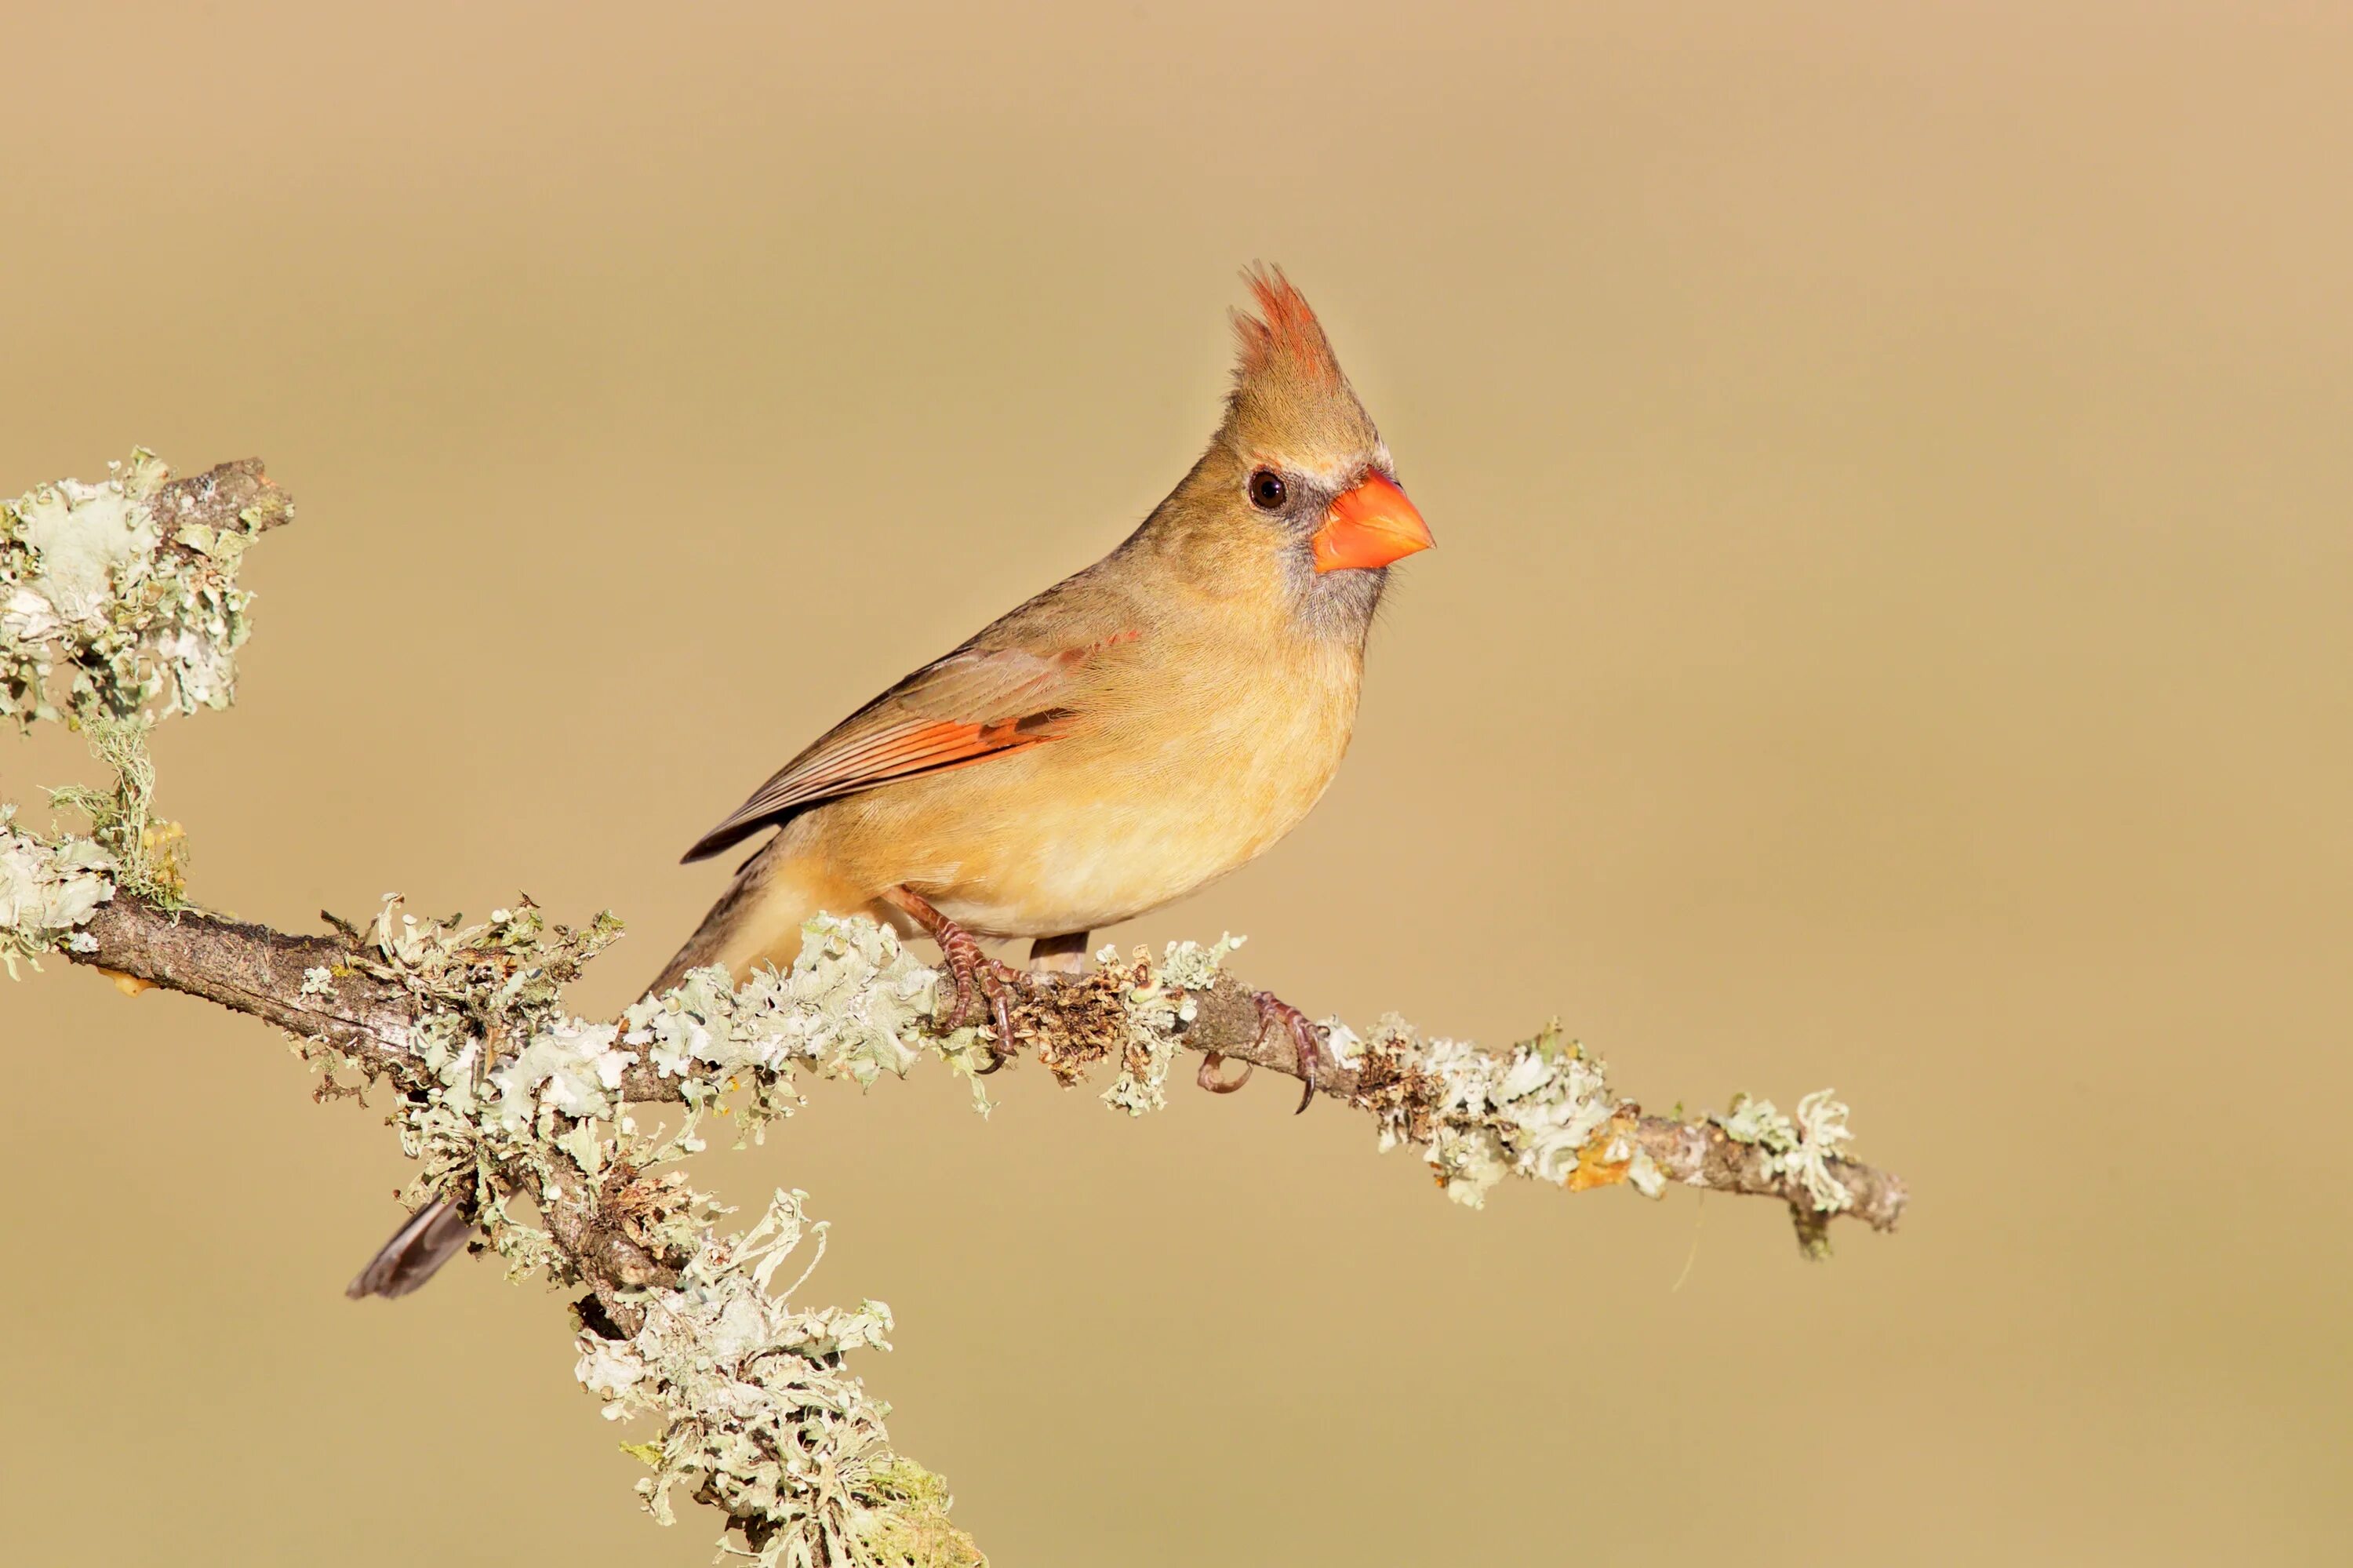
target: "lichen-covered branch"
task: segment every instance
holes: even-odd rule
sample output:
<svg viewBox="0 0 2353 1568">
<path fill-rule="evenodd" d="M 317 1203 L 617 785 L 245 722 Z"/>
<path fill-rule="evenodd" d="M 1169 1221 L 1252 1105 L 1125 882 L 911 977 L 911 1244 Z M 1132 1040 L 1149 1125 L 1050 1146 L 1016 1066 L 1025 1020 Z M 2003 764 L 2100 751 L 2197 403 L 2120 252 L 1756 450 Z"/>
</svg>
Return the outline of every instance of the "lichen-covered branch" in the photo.
<svg viewBox="0 0 2353 1568">
<path fill-rule="evenodd" d="M 1907 1198 L 1900 1179 L 1842 1156 L 1845 1110 L 1823 1094 L 1806 1097 L 1791 1118 L 1767 1101 L 1741 1098 L 1726 1115 L 1683 1120 L 1652 1115 L 1609 1095 L 1599 1065 L 1548 1030 L 1500 1058 L 1452 1041 L 1422 1041 L 1404 1022 L 1388 1017 L 1363 1039 L 1344 1025 L 1329 1026 L 1335 1058 L 1318 1074 L 1319 1094 L 1375 1114 L 1384 1145 L 1421 1149 L 1451 1196 L 1473 1204 L 1506 1172 L 1532 1175 L 1577 1190 L 1623 1182 L 1653 1196 L 1671 1184 L 1774 1199 L 1789 1206 L 1810 1246 L 1829 1218 L 1844 1215 L 1892 1231 Z M 355 1065 L 378 1072 L 405 1061 L 414 1016 L 410 993 L 353 963 L 350 943 L 328 937 L 297 937 L 194 911 L 174 916 L 132 900 L 95 906 L 79 930 L 89 945 L 69 955 L 77 961 L 213 1001 L 345 1051 Z M 1212 1054 L 1293 1078 L 1300 1073 L 1289 1039 L 1262 1030 L 1252 990 L 1224 970 L 1220 947 L 1176 946 L 1159 960 L 1103 955 L 1089 977 L 1024 984 L 1012 1012 L 1015 1044 L 1070 1084 L 1107 1065 L 1115 1074 L 1105 1100 L 1137 1112 L 1158 1107 L 1176 1052 Z M 680 1041 L 653 1054 L 625 1052 L 613 1097 L 622 1101 L 681 1100 L 716 1072 L 765 1090 L 762 1040 L 716 972 L 704 972 L 648 1012 Z M 971 1034 L 942 1035 L 924 1019 L 909 1024 L 911 1035 L 934 1039 L 967 1072 Z M 887 1054 L 864 1058 L 860 1075 L 902 1066 Z M 305 995 L 300 978 L 323 966 L 327 976 Z"/>
<path fill-rule="evenodd" d="M 797 1192 L 778 1192 L 746 1230 L 722 1232 L 725 1206 L 691 1185 L 681 1166 L 715 1117 L 749 1139 L 798 1107 L 803 1075 L 871 1083 L 930 1058 L 966 1077 L 985 1111 L 984 1073 L 1006 1048 L 1031 1056 L 1066 1085 L 1102 1075 L 1104 1102 L 1134 1116 L 1161 1107 L 1173 1064 L 1189 1051 L 1296 1075 L 1293 1044 L 1263 1031 L 1254 994 L 1223 969 L 1236 941 L 1100 956 L 1089 974 L 1018 986 L 1008 1042 L 944 1024 L 942 979 L 872 922 L 818 917 L 789 972 L 704 970 L 604 1022 L 568 1013 L 564 990 L 620 931 L 608 915 L 575 930 L 551 924 L 526 900 L 472 924 L 417 917 L 391 897 L 364 924 L 329 919 L 332 934 L 292 935 L 194 908 L 178 873 L 176 825 L 154 820 L 143 736 L 154 718 L 227 702 L 250 597 L 234 582 L 245 544 L 292 513 L 255 461 L 177 482 L 143 452 L 107 484 L 47 486 L 0 511 L 0 674 L 14 715 L 79 724 L 112 776 L 110 786 L 55 791 L 53 806 L 89 818 L 88 833 L 30 832 L 0 806 L 0 957 L 11 969 L 51 953 L 105 972 L 127 991 L 174 989 L 284 1029 L 336 1097 L 378 1085 L 417 1175 L 409 1197 L 452 1202 L 509 1267 L 578 1287 L 579 1377 L 615 1417 L 653 1422 L 656 1437 L 630 1446 L 654 1472 L 639 1488 L 662 1520 L 678 1485 L 727 1516 L 724 1549 L 768 1564 L 978 1563 L 977 1548 L 949 1521 L 944 1485 L 890 1446 L 880 1406 L 844 1364 L 851 1351 L 886 1347 L 887 1307 L 807 1308 L 793 1301 L 823 1245 Z M 1508 1174 L 1576 1190 L 1622 1183 L 1654 1198 L 1673 1183 L 1776 1200 L 1815 1253 L 1839 1214 L 1892 1230 L 1905 1202 L 1899 1180 L 1847 1158 L 1846 1108 L 1820 1091 L 1788 1113 L 1743 1097 L 1721 1116 L 1653 1117 L 1610 1090 L 1602 1065 L 1552 1027 L 1500 1053 L 1419 1033 L 1391 1016 L 1361 1035 L 1333 1020 L 1318 1092 L 1370 1118 L 1381 1147 L 1416 1150 L 1449 1196 L 1473 1205 Z M 807 1246 L 811 1260 L 780 1290 L 776 1277 Z"/>
</svg>

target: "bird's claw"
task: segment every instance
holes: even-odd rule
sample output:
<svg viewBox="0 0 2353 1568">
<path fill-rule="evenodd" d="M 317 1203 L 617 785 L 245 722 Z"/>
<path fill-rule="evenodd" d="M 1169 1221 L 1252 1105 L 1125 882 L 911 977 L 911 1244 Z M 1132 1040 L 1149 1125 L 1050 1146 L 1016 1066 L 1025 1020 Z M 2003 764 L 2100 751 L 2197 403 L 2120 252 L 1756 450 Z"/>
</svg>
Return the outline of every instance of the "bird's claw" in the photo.
<svg viewBox="0 0 2353 1568">
<path fill-rule="evenodd" d="M 1197 1071 L 1197 1085 L 1202 1089 L 1214 1094 L 1230 1094 L 1240 1089 L 1248 1082 L 1254 1072 L 1255 1064 L 1244 1063 L 1241 1073 L 1229 1079 L 1219 1077 L 1219 1071 L 1227 1059 L 1218 1052 L 1206 1053 Z"/>
<path fill-rule="evenodd" d="M 1252 995 L 1260 1016 L 1260 1030 L 1252 1044 L 1262 1041 L 1270 1029 L 1279 1026 L 1289 1032 L 1297 1051 L 1299 1074 L 1303 1080 L 1303 1096 L 1294 1114 L 1303 1113 L 1313 1100 L 1319 1084 L 1320 1030 L 1302 1011 L 1274 996 L 1271 991 L 1261 991 Z"/>
<path fill-rule="evenodd" d="M 947 1026 L 953 1030 L 976 1021 L 976 1003 L 982 1003 L 993 1030 L 990 1065 L 979 1070 L 982 1076 L 1000 1070 L 1014 1054 L 1010 1004 L 1018 972 L 981 951 L 974 938 L 950 923 L 938 937 L 952 977 L 955 1001 Z"/>
</svg>

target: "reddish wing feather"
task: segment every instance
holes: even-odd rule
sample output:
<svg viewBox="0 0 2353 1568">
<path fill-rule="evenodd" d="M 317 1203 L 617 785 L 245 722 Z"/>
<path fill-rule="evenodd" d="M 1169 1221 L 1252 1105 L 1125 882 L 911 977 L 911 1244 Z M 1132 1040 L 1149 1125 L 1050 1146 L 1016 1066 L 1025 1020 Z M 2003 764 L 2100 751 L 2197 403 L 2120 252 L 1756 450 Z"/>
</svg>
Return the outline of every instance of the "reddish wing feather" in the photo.
<svg viewBox="0 0 2353 1568">
<path fill-rule="evenodd" d="M 685 862 L 705 858 L 812 803 L 975 763 L 1056 738 L 1055 721 L 1068 715 L 1069 676 L 1107 642 L 1042 655 L 1018 649 L 959 652 L 921 670 L 821 737 L 688 851 Z"/>
</svg>

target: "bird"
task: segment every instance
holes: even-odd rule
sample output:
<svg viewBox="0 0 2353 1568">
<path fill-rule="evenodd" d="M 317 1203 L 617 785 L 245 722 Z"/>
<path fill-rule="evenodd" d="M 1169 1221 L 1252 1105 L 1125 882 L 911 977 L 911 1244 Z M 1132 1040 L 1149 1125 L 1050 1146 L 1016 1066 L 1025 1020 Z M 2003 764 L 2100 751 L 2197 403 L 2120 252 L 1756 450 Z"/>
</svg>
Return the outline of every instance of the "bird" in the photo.
<svg viewBox="0 0 2353 1568">
<path fill-rule="evenodd" d="M 1134 531 L 1100 560 L 1035 596 L 884 691 L 807 747 L 686 851 L 691 864 L 770 832 L 648 990 L 659 995 L 706 965 L 741 980 L 761 965 L 791 966 L 813 915 L 863 915 L 938 943 L 955 991 L 951 1024 L 986 1010 L 999 1044 L 1008 1040 L 1009 967 L 985 955 L 978 939 L 1030 938 L 1032 965 L 1050 975 L 1077 971 L 1091 934 L 1181 898 L 1262 854 L 1305 818 L 1334 779 L 1355 728 L 1369 635 L 1393 566 L 1434 541 L 1309 303 L 1278 267 L 1254 266 L 1243 274 L 1253 309 L 1233 313 L 1239 350 L 1220 422 L 1200 458 Z M 350 1295 L 406 1294 L 465 1244 L 472 1230 L 445 1200 L 419 1210 L 352 1285 Z M 1299 1052 L 1303 1108 L 1314 1096 L 1320 1040 L 1299 1009 L 1259 992 L 1262 1026 L 1288 1029 Z M 1240 1087 L 1209 1058 L 1198 1081 L 1219 1093 Z"/>
</svg>

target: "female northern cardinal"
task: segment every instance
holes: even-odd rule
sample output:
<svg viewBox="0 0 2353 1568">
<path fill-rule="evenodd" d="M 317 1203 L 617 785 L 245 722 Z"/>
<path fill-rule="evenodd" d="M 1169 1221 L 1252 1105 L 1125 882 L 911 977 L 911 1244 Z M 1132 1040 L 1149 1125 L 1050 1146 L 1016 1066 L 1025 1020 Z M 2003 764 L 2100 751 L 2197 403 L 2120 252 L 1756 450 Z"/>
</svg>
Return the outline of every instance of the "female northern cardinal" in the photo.
<svg viewBox="0 0 2353 1568">
<path fill-rule="evenodd" d="M 1006 1039 L 1004 977 L 971 938 L 1032 937 L 1039 961 L 1076 963 L 1091 931 L 1160 906 L 1249 862 L 1297 824 L 1329 785 L 1353 731 L 1367 632 L 1391 563 L 1433 543 L 1305 301 L 1277 270 L 1249 275 L 1260 315 L 1237 317 L 1242 350 L 1225 418 L 1202 459 L 1134 534 L 1103 560 L 1040 594 L 884 693 L 815 742 L 686 853 L 690 863 L 778 827 L 649 989 L 666 991 L 694 967 L 720 964 L 739 977 L 761 962 L 789 966 L 811 914 L 860 912 L 937 939 L 955 976 L 961 1018 L 976 990 L 988 997 Z M 1302 1016 L 1268 998 L 1261 1004 L 1294 1032 L 1312 1093 L 1315 1043 Z"/>
<path fill-rule="evenodd" d="M 1249 862 L 1299 822 L 1331 782 L 1354 728 L 1367 633 L 1391 564 L 1433 543 L 1307 303 L 1278 270 L 1254 270 L 1247 279 L 1260 313 L 1237 316 L 1240 355 L 1224 419 L 1202 458 L 1135 532 L 1103 560 L 1043 592 L 884 693 L 816 741 L 687 852 L 691 863 L 776 827 L 649 990 L 666 991 L 695 967 L 719 964 L 739 978 L 759 963 L 791 964 L 811 915 L 862 913 L 937 939 L 954 976 L 959 1021 L 979 992 L 1007 1041 L 1006 969 L 982 955 L 973 937 L 1031 938 L 1040 967 L 1075 968 L 1090 932 L 1160 906 Z M 353 1286 L 353 1295 L 413 1289 L 471 1230 L 452 1213 L 420 1211 Z M 1291 1030 L 1312 1097 L 1318 1041 L 1302 1013 L 1261 993 L 1262 1016 Z"/>
</svg>

